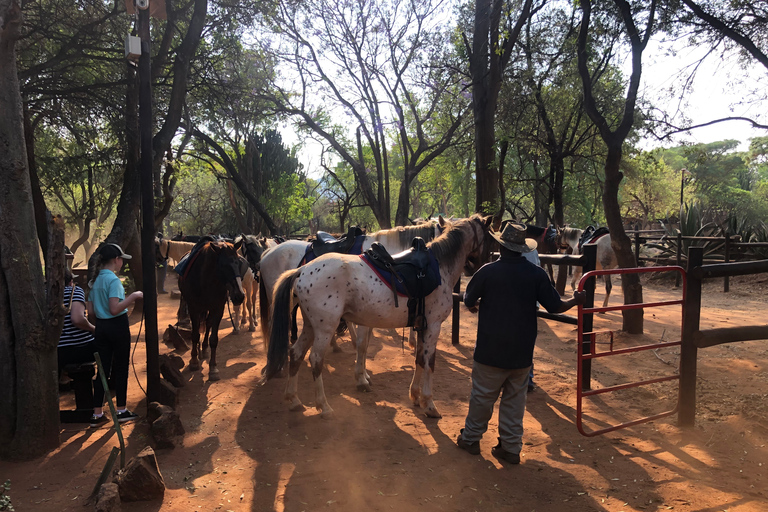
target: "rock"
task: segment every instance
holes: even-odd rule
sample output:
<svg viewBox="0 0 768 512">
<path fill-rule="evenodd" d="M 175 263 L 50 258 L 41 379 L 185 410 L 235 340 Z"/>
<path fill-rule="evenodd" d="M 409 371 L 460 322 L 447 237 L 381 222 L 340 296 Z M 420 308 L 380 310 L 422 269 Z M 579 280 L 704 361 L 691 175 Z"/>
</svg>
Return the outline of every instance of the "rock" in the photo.
<svg viewBox="0 0 768 512">
<path fill-rule="evenodd" d="M 166 353 L 159 356 L 159 361 L 160 371 L 163 377 L 170 383 L 177 388 L 185 387 L 186 382 L 181 373 L 174 362 L 169 357 Z M 176 356 L 180 359 L 182 358 Z"/>
<path fill-rule="evenodd" d="M 169 406 L 173 409 L 176 409 L 178 402 L 178 389 L 166 380 L 161 378 L 160 382 L 159 403 Z"/>
<path fill-rule="evenodd" d="M 95 512 L 121 512 L 121 499 L 119 493 L 119 486 L 115 483 L 105 483 L 100 488 L 97 495 L 97 499 L 95 507 Z"/>
<path fill-rule="evenodd" d="M 173 367 L 179 370 L 183 369 L 185 365 L 184 361 L 182 357 L 176 354 L 170 353 L 171 354 L 166 354 Z"/>
<path fill-rule="evenodd" d="M 157 463 L 154 450 L 150 447 L 146 447 L 136 457 L 132 458 L 118 474 L 116 480 L 121 501 L 127 502 L 138 501 L 149 501 L 162 499 L 164 495 L 165 485 Z"/>
<path fill-rule="evenodd" d="M 174 349 L 178 353 L 184 353 L 190 350 L 190 346 L 186 340 L 181 330 L 174 326 L 169 325 L 168 329 L 166 332 L 168 335 L 168 339 L 169 343 Z M 191 331 L 188 338 L 191 339 Z"/>
<path fill-rule="evenodd" d="M 178 413 L 166 406 L 160 406 L 165 408 L 162 413 L 151 425 L 151 432 L 156 444 L 156 448 L 176 448 L 174 447 L 183 443 L 182 438 L 185 433 L 185 430 L 182 424 Z"/>
<path fill-rule="evenodd" d="M 164 405 L 158 402 L 151 402 L 148 406 L 147 416 L 147 420 L 150 425 L 165 412 L 168 411 L 173 412 L 172 408 L 166 405 Z"/>
</svg>

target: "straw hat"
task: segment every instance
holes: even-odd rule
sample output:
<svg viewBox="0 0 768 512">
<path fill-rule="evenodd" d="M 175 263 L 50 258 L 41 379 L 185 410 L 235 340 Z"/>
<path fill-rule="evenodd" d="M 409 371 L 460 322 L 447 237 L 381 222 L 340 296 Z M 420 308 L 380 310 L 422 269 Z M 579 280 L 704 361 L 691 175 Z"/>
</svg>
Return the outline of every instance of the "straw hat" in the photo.
<svg viewBox="0 0 768 512">
<path fill-rule="evenodd" d="M 534 239 L 526 238 L 526 226 L 523 224 L 510 222 L 506 224 L 501 232 L 490 232 L 491 236 L 499 242 L 499 244 L 512 251 L 522 253 L 526 253 L 537 249 L 537 243 Z"/>
</svg>

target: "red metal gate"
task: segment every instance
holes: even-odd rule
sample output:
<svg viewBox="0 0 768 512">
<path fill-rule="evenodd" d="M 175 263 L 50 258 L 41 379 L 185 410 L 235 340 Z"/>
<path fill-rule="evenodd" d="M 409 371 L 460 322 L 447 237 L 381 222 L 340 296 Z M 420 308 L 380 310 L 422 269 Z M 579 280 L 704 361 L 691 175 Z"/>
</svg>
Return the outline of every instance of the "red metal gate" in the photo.
<svg viewBox="0 0 768 512">
<path fill-rule="evenodd" d="M 577 412 L 576 421 L 578 430 L 582 435 L 590 437 L 668 416 L 677 413 L 679 403 L 677 401 L 674 409 L 650 416 L 589 432 L 585 431 L 582 422 L 582 404 L 583 398 L 620 390 L 661 382 L 676 380 L 680 380 L 679 369 L 677 374 L 643 381 L 626 383 L 594 390 L 582 388 L 584 362 L 594 359 L 681 345 L 681 341 L 664 342 L 622 349 L 613 349 L 613 331 L 596 331 L 584 332 L 584 315 L 609 311 L 615 311 L 676 305 L 681 305 L 681 334 L 682 332 L 682 316 L 686 295 L 687 280 L 685 270 L 678 266 L 654 267 L 605 270 L 598 270 L 587 272 L 580 280 L 578 290 L 583 291 L 585 283 L 589 278 L 606 275 L 636 274 L 652 272 L 661 272 L 676 271 L 682 275 L 682 299 L 678 300 L 650 303 L 628 304 L 619 306 L 599 307 L 589 307 L 579 306 L 578 313 L 578 334 L 577 387 Z M 596 334 L 610 334 L 609 350 L 597 351 Z"/>
</svg>

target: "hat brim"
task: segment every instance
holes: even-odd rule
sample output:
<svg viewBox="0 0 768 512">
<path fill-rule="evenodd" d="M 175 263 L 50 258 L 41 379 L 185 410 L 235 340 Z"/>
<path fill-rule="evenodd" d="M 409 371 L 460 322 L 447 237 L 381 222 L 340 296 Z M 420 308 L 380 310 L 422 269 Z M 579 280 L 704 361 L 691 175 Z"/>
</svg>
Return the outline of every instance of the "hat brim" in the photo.
<svg viewBox="0 0 768 512">
<path fill-rule="evenodd" d="M 122 254 L 117 257 L 119 257 L 125 260 L 129 260 L 132 259 L 132 256 L 127 254 Z"/>
<path fill-rule="evenodd" d="M 525 244 L 517 244 L 506 241 L 501 238 L 501 232 L 491 232 L 490 234 L 499 244 L 508 249 L 515 252 L 525 253 L 533 251 L 537 248 L 537 243 L 534 239 L 528 238 L 525 239 Z"/>
</svg>

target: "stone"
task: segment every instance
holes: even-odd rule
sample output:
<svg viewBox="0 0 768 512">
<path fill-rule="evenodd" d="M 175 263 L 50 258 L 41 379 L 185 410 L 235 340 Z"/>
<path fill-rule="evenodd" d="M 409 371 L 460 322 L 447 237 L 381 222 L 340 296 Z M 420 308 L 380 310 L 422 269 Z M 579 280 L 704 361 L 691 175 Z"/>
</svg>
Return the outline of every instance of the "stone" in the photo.
<svg viewBox="0 0 768 512">
<path fill-rule="evenodd" d="M 151 429 L 151 433 L 158 449 L 164 448 L 168 448 L 172 449 L 183 443 L 183 438 L 185 430 L 181 422 L 179 414 L 175 411 L 166 406 L 160 406 L 166 408 L 156 420 L 152 422 Z"/>
<path fill-rule="evenodd" d="M 177 354 L 171 353 L 167 354 L 166 354 L 173 367 L 179 370 L 183 369 L 185 365 L 183 358 Z"/>
<path fill-rule="evenodd" d="M 168 411 L 173 412 L 173 408 L 162 404 L 158 402 L 152 402 L 148 405 L 147 412 L 147 421 L 150 425 L 158 418 L 164 413 Z"/>
<path fill-rule="evenodd" d="M 169 326 L 166 332 L 168 335 L 168 344 L 173 347 L 175 352 L 180 353 L 184 353 L 190 350 L 190 345 L 185 337 L 182 329 L 169 325 Z M 188 339 L 191 339 L 191 331 Z M 164 338 L 165 340 L 165 333 Z"/>
<path fill-rule="evenodd" d="M 178 389 L 166 380 L 161 378 L 160 380 L 159 401 L 162 404 L 169 406 L 173 409 L 176 409 L 178 402 Z"/>
<path fill-rule="evenodd" d="M 105 483 L 100 488 L 97 495 L 95 510 L 97 512 L 121 512 L 121 499 L 119 493 L 119 486 L 115 483 Z"/>
<path fill-rule="evenodd" d="M 165 486 L 163 478 L 160 472 L 154 450 L 150 447 L 145 447 L 136 457 L 132 458 L 118 474 L 116 480 L 121 501 L 125 502 L 161 500 L 164 496 Z"/>
<path fill-rule="evenodd" d="M 159 361 L 160 371 L 163 377 L 176 388 L 184 387 L 186 383 L 180 371 L 166 353 L 159 356 Z"/>
</svg>

